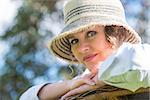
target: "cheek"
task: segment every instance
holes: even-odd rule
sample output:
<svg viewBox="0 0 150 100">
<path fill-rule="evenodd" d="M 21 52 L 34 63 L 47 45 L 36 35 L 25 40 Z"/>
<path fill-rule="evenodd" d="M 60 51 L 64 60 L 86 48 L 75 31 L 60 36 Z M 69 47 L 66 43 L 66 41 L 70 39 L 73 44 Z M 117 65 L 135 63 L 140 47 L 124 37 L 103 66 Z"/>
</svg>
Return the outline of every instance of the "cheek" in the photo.
<svg viewBox="0 0 150 100">
<path fill-rule="evenodd" d="M 101 62 L 105 61 L 107 57 L 103 54 L 98 57 L 98 61 Z"/>
</svg>

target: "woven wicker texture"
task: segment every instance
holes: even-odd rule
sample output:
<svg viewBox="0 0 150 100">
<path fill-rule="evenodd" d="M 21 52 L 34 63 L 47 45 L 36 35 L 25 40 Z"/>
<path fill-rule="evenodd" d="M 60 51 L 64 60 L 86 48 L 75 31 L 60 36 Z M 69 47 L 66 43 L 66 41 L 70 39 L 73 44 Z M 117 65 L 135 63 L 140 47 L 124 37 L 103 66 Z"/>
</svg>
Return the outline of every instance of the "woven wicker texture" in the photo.
<svg viewBox="0 0 150 100">
<path fill-rule="evenodd" d="M 72 96 L 67 98 L 66 100 L 123 100 L 118 98 L 120 98 L 120 97 L 124 96 L 137 94 L 142 93 L 150 93 L 150 88 L 142 88 L 136 91 L 137 92 L 133 92 L 123 89 L 122 89 L 115 87 L 107 85 L 104 86 L 100 88 L 96 88 L 98 89 L 93 90 L 80 94 Z"/>
</svg>

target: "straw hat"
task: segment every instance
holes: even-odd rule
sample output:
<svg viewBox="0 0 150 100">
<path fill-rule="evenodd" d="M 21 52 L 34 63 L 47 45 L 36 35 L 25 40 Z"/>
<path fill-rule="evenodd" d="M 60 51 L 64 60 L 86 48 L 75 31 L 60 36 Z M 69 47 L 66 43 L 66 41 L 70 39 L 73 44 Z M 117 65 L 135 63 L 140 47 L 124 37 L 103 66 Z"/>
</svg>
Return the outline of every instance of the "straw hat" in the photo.
<svg viewBox="0 0 150 100">
<path fill-rule="evenodd" d="M 71 46 L 67 38 L 68 34 L 73 34 L 87 29 L 92 26 L 101 25 L 105 25 L 103 26 L 109 25 L 113 25 L 122 26 L 130 32 L 129 36 L 127 37 L 131 40 L 129 41 L 136 41 L 140 42 L 141 40 L 141 39 L 137 33 L 127 24 L 125 17 L 124 9 L 120 1 L 121 0 L 69 0 L 64 7 L 64 16 L 65 26 L 61 33 L 52 39 L 52 40 L 48 45 L 49 49 L 57 56 L 65 60 L 69 61 L 78 62 L 71 51 Z"/>
</svg>

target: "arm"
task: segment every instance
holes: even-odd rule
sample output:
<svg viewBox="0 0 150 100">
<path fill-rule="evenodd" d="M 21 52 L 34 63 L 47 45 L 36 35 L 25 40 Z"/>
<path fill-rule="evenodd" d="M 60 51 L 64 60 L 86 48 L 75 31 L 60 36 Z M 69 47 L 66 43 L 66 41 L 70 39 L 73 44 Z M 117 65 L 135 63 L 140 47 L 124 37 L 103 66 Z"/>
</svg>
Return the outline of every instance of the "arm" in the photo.
<svg viewBox="0 0 150 100">
<path fill-rule="evenodd" d="M 93 81 L 91 80 L 87 77 L 83 77 L 81 78 L 76 79 L 60 82 L 51 84 L 41 85 L 34 86 L 30 88 L 21 96 L 20 100 L 26 100 L 28 99 L 33 100 L 37 100 L 41 99 L 42 100 L 57 99 L 61 97 L 63 95 L 69 91 L 82 85 L 85 84 L 93 85 Z"/>
<path fill-rule="evenodd" d="M 78 87 L 79 87 L 84 84 L 90 85 L 94 85 L 95 84 L 93 80 L 92 80 L 89 78 L 93 75 L 89 74 L 87 75 L 86 75 L 83 77 L 75 79 L 62 82 L 60 82 L 53 84 L 46 85 L 39 93 L 39 98 L 43 100 L 52 99 L 57 99 L 66 93 Z"/>
<path fill-rule="evenodd" d="M 95 83 L 95 85 L 92 85 L 84 84 L 79 87 L 72 90 L 68 92 L 60 98 L 62 99 L 60 100 L 65 100 L 67 97 L 78 94 L 84 93 L 91 90 L 99 88 L 105 85 L 105 83 L 99 80 L 98 79 L 98 75 L 96 74 L 95 76 L 91 78 Z"/>
</svg>

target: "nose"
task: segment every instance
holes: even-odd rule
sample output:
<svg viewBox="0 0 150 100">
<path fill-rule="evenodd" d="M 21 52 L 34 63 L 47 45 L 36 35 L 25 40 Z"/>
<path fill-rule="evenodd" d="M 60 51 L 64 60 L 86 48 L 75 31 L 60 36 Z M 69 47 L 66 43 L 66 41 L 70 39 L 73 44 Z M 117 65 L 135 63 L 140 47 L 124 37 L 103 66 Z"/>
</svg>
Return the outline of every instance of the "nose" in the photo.
<svg viewBox="0 0 150 100">
<path fill-rule="evenodd" d="M 84 53 L 89 51 L 90 49 L 90 47 L 88 43 L 80 43 L 79 48 L 78 46 L 78 50 L 80 53 Z"/>
</svg>

